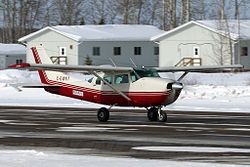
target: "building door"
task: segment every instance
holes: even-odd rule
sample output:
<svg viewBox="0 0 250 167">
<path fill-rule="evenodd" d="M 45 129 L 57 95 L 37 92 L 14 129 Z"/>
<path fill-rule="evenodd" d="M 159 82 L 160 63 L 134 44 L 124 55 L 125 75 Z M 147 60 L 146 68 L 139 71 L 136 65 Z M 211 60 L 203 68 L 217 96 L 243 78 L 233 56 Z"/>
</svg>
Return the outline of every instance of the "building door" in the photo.
<svg viewBox="0 0 250 167">
<path fill-rule="evenodd" d="M 193 47 L 193 57 L 195 58 L 199 58 L 200 56 L 200 51 L 199 47 Z"/>
<path fill-rule="evenodd" d="M 201 64 L 200 52 L 200 48 L 198 47 L 193 47 L 193 64 L 192 62 L 193 66 L 200 66 Z"/>
</svg>

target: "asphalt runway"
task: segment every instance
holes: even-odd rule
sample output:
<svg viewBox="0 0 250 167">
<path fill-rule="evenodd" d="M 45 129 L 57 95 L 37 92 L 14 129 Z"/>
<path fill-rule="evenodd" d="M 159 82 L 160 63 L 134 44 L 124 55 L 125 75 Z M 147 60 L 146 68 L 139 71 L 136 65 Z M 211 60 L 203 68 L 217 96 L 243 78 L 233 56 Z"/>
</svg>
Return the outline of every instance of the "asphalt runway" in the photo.
<svg viewBox="0 0 250 167">
<path fill-rule="evenodd" d="M 44 148 L 67 151 L 73 154 L 120 156 L 151 159 L 165 159 L 179 161 L 211 162 L 233 164 L 250 165 L 250 134 L 250 113 L 244 113 L 202 112 L 180 111 L 168 111 L 168 122 L 164 123 L 156 122 L 149 122 L 146 117 L 146 111 L 140 110 L 112 110 L 110 122 L 102 123 L 98 122 L 96 116 L 96 112 L 92 109 L 54 108 L 38 107 L 14 107 L 2 106 L 0 109 L 0 142 L 2 147 L 39 149 Z M 152 148 L 159 148 L 155 150 L 142 149 L 142 146 Z M 160 150 L 164 148 L 171 148 L 175 150 L 170 150 Z M 187 148 L 195 150 L 184 150 Z M 215 151 L 221 149 L 225 151 Z M 211 152 L 210 148 L 215 150 Z"/>
</svg>

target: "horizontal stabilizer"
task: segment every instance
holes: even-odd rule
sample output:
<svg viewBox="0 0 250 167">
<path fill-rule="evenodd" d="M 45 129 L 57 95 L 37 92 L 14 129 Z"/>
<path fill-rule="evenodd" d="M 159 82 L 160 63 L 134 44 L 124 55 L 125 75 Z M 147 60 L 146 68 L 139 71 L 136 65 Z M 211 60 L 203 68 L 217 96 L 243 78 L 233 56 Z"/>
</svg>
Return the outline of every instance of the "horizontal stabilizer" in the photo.
<svg viewBox="0 0 250 167">
<path fill-rule="evenodd" d="M 20 86 L 23 88 L 60 88 L 60 86 L 52 85 L 28 85 L 24 86 Z"/>
</svg>

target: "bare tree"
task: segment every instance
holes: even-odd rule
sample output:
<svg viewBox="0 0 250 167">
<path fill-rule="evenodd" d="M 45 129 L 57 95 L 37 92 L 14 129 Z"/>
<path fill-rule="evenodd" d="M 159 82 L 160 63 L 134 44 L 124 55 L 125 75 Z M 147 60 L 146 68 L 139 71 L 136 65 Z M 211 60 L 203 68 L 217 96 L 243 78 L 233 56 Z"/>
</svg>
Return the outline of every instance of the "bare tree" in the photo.
<svg viewBox="0 0 250 167">
<path fill-rule="evenodd" d="M 168 11 L 170 16 L 170 29 L 172 29 L 176 27 L 177 26 L 176 11 L 177 3 L 176 5 L 177 1 L 175 0 L 171 0 L 169 1 L 170 3 L 168 7 Z"/>
<path fill-rule="evenodd" d="M 83 0 L 53 0 L 52 2 L 55 9 L 55 12 L 58 20 L 57 21 L 59 24 L 68 25 L 78 24 L 81 17 L 82 6 L 84 2 Z"/>
<path fill-rule="evenodd" d="M 132 0 L 119 0 L 117 1 L 118 3 L 120 13 L 123 17 L 123 23 L 125 24 L 129 24 L 129 19 L 130 13 L 134 13 L 131 11 L 132 5 L 133 7 Z"/>
<path fill-rule="evenodd" d="M 106 22 L 109 23 L 113 24 L 117 22 L 118 12 L 119 14 L 118 9 L 118 5 L 120 4 L 116 1 L 110 0 L 106 0 L 107 2 L 105 6 L 106 6 L 105 10 L 106 12 L 105 19 L 106 17 Z"/>
<path fill-rule="evenodd" d="M 24 35 L 33 31 L 33 29 L 39 26 L 40 17 L 44 14 L 41 10 L 41 4 L 44 2 L 41 0 L 24 0 L 20 1 L 16 0 L 2 0 L 1 3 L 3 11 L 3 26 L 2 30 L 4 33 L 2 41 L 7 43 L 11 42 L 13 43 L 17 41 L 17 39 Z"/>
<path fill-rule="evenodd" d="M 220 0 L 220 20 L 225 20 L 225 0 Z"/>
<path fill-rule="evenodd" d="M 156 1 L 152 1 L 150 5 L 151 6 L 152 6 L 151 14 L 150 19 L 150 21 L 151 19 L 150 24 L 154 25 L 156 20 L 157 14 L 158 12 L 159 14 L 159 10 L 157 13 L 157 11 L 160 7 L 160 0 L 154 0 Z"/>
<path fill-rule="evenodd" d="M 162 6 L 163 10 L 162 15 L 162 26 L 164 30 L 167 30 L 175 28 L 177 25 L 177 17 L 176 13 L 177 7 L 177 1 L 175 0 L 163 0 L 163 4 Z"/>
<path fill-rule="evenodd" d="M 190 0 L 182 0 L 181 13 L 181 23 L 183 24 L 189 21 L 190 21 Z"/>
</svg>

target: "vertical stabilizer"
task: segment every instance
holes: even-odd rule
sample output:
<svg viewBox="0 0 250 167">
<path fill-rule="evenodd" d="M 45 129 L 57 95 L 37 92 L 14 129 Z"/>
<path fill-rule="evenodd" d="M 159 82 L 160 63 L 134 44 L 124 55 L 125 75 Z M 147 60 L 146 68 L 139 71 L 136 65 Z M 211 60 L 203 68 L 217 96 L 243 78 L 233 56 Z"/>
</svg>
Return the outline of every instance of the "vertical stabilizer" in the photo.
<svg viewBox="0 0 250 167">
<path fill-rule="evenodd" d="M 35 61 L 36 64 L 53 64 L 51 60 L 47 54 L 44 48 L 40 46 L 38 47 L 33 47 L 31 48 Z"/>
<path fill-rule="evenodd" d="M 70 77 L 61 72 L 49 71 L 42 70 L 38 70 L 39 75 L 42 83 L 45 84 L 52 85 L 59 84 L 63 82 L 70 82 Z M 33 47 L 31 48 L 35 61 L 36 64 L 53 64 L 50 58 L 47 54 L 45 49 L 43 47 L 39 46 L 40 47 Z"/>
</svg>

